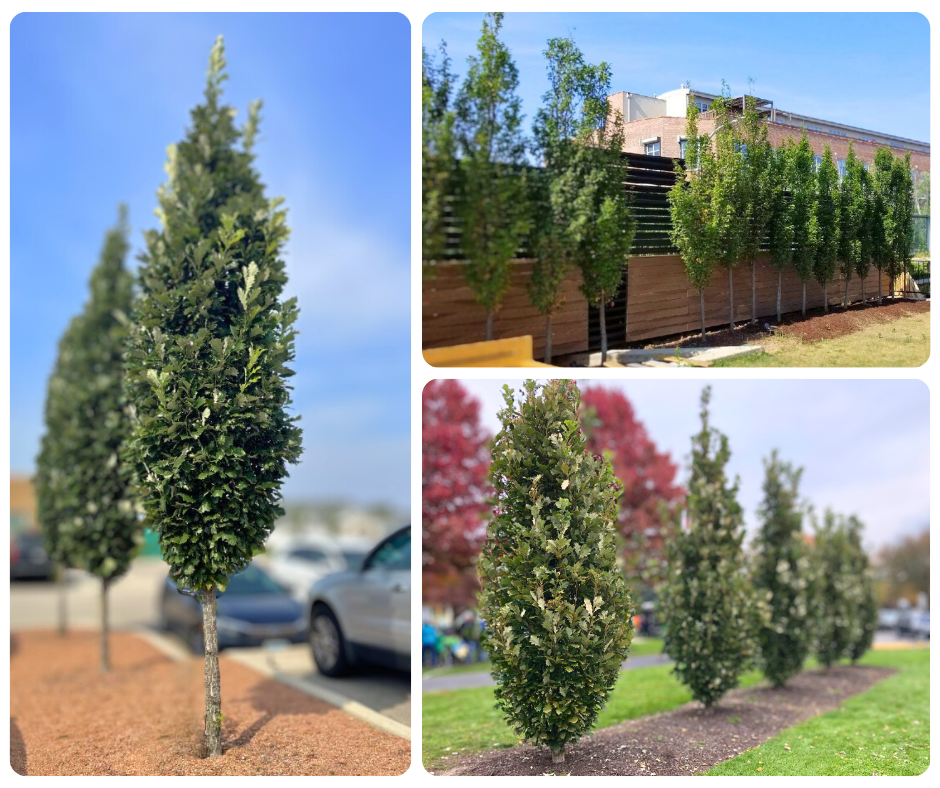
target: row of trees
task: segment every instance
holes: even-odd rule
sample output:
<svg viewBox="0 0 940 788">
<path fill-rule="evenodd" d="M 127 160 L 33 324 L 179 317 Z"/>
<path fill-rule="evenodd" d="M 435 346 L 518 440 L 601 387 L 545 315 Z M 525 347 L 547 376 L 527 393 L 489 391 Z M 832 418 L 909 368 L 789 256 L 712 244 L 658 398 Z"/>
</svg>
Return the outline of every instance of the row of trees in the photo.
<svg viewBox="0 0 940 788">
<path fill-rule="evenodd" d="M 540 386 L 528 380 L 519 396 L 505 386 L 500 430 L 492 442 L 492 463 L 489 470 L 493 509 L 479 561 L 481 615 L 486 620 L 485 645 L 491 657 L 498 704 L 511 727 L 528 741 L 548 745 L 556 763 L 564 760 L 565 746 L 590 730 L 609 696 L 632 641 L 634 606 L 618 554 L 617 500 L 623 491 L 611 463 L 612 454 L 591 452 L 580 393 L 573 382 L 555 380 Z M 675 671 L 697 700 L 710 707 L 735 686 L 746 667 L 758 666 L 776 687 L 799 672 L 811 652 L 827 667 L 845 657 L 855 660 L 870 646 L 878 618 L 867 557 L 861 547 L 861 522 L 827 511 L 812 541 L 801 531 L 806 510 L 798 491 L 801 472 L 772 453 L 765 463 L 764 500 L 759 513 L 760 525 L 749 559 L 743 548 L 743 518 L 736 486 L 724 473 L 730 454 L 728 439 L 709 424 L 708 389 L 702 395 L 702 430 L 693 438 L 692 465 L 685 506 L 673 512 L 665 538 L 667 564 L 657 612 L 665 627 L 666 652 L 675 660 Z"/>
<path fill-rule="evenodd" d="M 178 587 L 201 601 L 205 636 L 205 753 L 221 755 L 221 704 L 216 619 L 216 593 L 259 552 L 280 513 L 280 488 L 288 464 L 300 458 L 300 431 L 288 411 L 297 308 L 294 299 L 281 300 L 286 277 L 282 254 L 288 231 L 280 200 L 267 200 L 252 160 L 261 103 L 252 103 L 245 126 L 235 127 L 235 109 L 220 102 L 226 66 L 221 36 L 211 50 L 204 102 L 194 109 L 185 139 L 168 149 L 167 182 L 158 190 L 160 229 L 145 233 L 146 247 L 136 279 L 123 268 L 128 244 L 123 210 L 120 226 L 108 234 L 101 262 L 92 275 L 90 302 L 62 337 L 46 403 L 46 430 L 37 464 L 39 516 L 50 554 L 62 565 L 81 567 L 102 577 L 102 666 L 107 669 L 107 586 L 130 566 L 144 523 L 157 531 L 163 556 Z"/>
<path fill-rule="evenodd" d="M 704 292 L 717 268 L 727 268 L 729 287 L 729 328 L 734 328 L 733 268 L 747 263 L 751 270 L 751 320 L 757 319 L 755 259 L 765 245 L 778 272 L 777 316 L 780 320 L 783 271 L 793 268 L 803 285 L 802 311 L 805 316 L 807 282 L 816 281 L 823 290 L 824 310 L 828 311 L 828 286 L 841 275 L 845 283 L 843 306 L 848 306 L 849 282 L 854 275 L 860 278 L 864 302 L 864 281 L 873 266 L 893 282 L 909 263 L 913 234 L 914 191 L 909 155 L 897 159 L 887 147 L 878 148 L 871 171 L 857 158 L 851 141 L 841 177 L 828 144 L 818 164 L 804 130 L 798 143 L 790 139 L 775 150 L 767 139 L 767 127 L 752 95 L 745 97 L 741 114 L 733 111 L 734 103 L 726 86 L 709 111 L 716 128 L 710 133 L 699 133 L 699 107 L 691 102 L 687 110 L 686 159 L 676 163 L 677 182 L 669 194 L 672 240 L 680 252 L 688 278 L 699 294 L 703 337 L 705 332 Z M 882 302 L 881 275 L 877 301 Z"/>
<path fill-rule="evenodd" d="M 511 284 L 514 259 L 524 243 L 534 258 L 528 297 L 546 319 L 546 362 L 552 358 L 552 319 L 564 302 L 563 282 L 573 270 L 580 270 L 585 298 L 600 309 L 603 357 L 607 348 L 605 308 L 621 284 L 636 225 L 623 186 L 619 164 L 623 141 L 623 120 L 607 102 L 612 71 L 606 62 L 590 65 L 570 37 L 549 39 L 545 53 L 550 86 L 535 117 L 531 139 L 523 134 L 517 69 L 506 46 L 499 38 L 503 14 L 493 12 L 485 17 L 475 56 L 469 57 L 466 77 L 457 93 L 444 43 L 438 61 L 423 51 L 422 134 L 422 252 L 424 276 L 434 276 L 437 263 L 447 254 L 447 230 L 451 222 L 459 229 L 464 275 L 477 303 L 486 310 L 486 340 L 492 339 L 494 318 Z M 529 153 L 543 164 L 539 169 L 529 167 Z"/>
</svg>

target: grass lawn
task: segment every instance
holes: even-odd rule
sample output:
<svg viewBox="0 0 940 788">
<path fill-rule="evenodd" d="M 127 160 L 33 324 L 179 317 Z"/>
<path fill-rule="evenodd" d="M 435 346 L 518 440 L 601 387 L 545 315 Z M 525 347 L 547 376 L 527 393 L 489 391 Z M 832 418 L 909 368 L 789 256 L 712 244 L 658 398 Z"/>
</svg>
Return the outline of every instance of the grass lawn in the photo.
<svg viewBox="0 0 940 788">
<path fill-rule="evenodd" d="M 422 697 L 423 716 L 422 759 L 427 767 L 446 765 L 446 756 L 514 746 L 521 741 L 506 724 L 496 705 L 492 686 L 451 691 L 424 693 Z M 599 715 L 597 727 L 605 727 L 627 720 L 675 708 L 691 700 L 691 694 L 671 673 L 671 666 L 665 665 L 622 672 L 606 706 Z M 741 686 L 752 686 L 762 679 L 760 672 L 753 671 L 742 677 Z"/>
<path fill-rule="evenodd" d="M 906 651 L 872 651 L 861 660 L 862 664 L 897 668 L 899 672 L 866 692 L 848 699 L 839 710 L 824 714 L 788 729 L 769 741 L 710 770 L 708 775 L 874 775 L 921 775 L 929 766 L 929 649 Z"/>
<path fill-rule="evenodd" d="M 489 671 L 491 664 L 487 661 L 470 664 L 463 664 L 445 667 L 424 667 L 422 671 L 423 677 L 440 676 L 472 672 L 483 670 Z M 630 650 L 630 656 L 658 654 L 662 652 L 663 642 L 660 638 L 639 638 L 634 640 Z"/>
<path fill-rule="evenodd" d="M 727 359 L 714 363 L 716 367 L 911 367 L 923 365 L 927 360 L 930 350 L 930 312 L 900 318 L 891 322 L 873 326 L 833 339 L 807 343 L 793 338 L 775 337 L 761 343 L 766 351 Z"/>
</svg>

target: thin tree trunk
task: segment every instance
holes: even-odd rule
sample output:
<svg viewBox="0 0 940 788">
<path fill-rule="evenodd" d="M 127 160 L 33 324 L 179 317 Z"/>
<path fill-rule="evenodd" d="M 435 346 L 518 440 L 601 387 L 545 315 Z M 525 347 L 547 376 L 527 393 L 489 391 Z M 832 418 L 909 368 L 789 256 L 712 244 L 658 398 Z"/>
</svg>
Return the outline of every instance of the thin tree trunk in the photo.
<svg viewBox="0 0 940 788">
<path fill-rule="evenodd" d="M 558 750 L 552 749 L 552 763 L 565 763 L 565 751 L 564 745 Z"/>
<path fill-rule="evenodd" d="M 806 312 L 806 284 L 805 279 L 802 283 L 802 314 L 805 318 Z"/>
<path fill-rule="evenodd" d="M 776 305 L 776 314 L 778 325 L 781 321 L 782 297 L 782 269 L 778 269 L 778 283 Z"/>
<path fill-rule="evenodd" d="M 882 306 L 882 273 L 881 269 L 878 269 L 878 304 Z"/>
<path fill-rule="evenodd" d="M 606 297 L 604 292 L 601 293 L 600 310 L 601 351 L 601 362 L 603 366 L 607 359 L 607 348 L 606 309 Z"/>
<path fill-rule="evenodd" d="M 214 586 L 202 593 L 203 620 L 204 624 L 205 707 L 205 719 L 204 742 L 206 757 L 216 757 L 222 755 L 221 736 L 221 724 L 222 720 L 220 686 L 219 656 L 217 630 L 217 614 L 216 591 Z"/>
<path fill-rule="evenodd" d="M 828 313 L 828 281 L 822 287 L 823 294 L 824 308 L 824 313 Z"/>
<path fill-rule="evenodd" d="M 843 307 L 846 308 L 848 307 L 848 300 L 849 286 L 850 280 L 849 275 L 846 275 L 845 280 L 845 286 L 843 302 Z"/>
<path fill-rule="evenodd" d="M 546 341 L 544 357 L 544 363 L 551 364 L 552 358 L 552 317 L 550 313 L 546 317 Z"/>
<path fill-rule="evenodd" d="M 101 596 L 100 600 L 101 622 L 101 671 L 106 672 L 110 671 L 109 641 L 109 631 L 108 592 L 110 580 L 106 578 L 101 578 Z"/>
<path fill-rule="evenodd" d="M 756 261 L 752 259 L 751 264 L 752 303 L 751 318 L 751 322 L 757 322 L 756 307 L 757 302 L 756 293 Z"/>
<path fill-rule="evenodd" d="M 861 302 L 863 306 L 865 305 L 865 301 L 866 301 L 865 297 L 864 286 L 864 277 L 860 277 L 861 287 Z"/>
<path fill-rule="evenodd" d="M 704 295 L 704 291 L 700 290 L 700 303 L 701 325 L 701 331 L 702 339 L 704 340 L 706 335 L 705 322 L 705 310 Z"/>
<path fill-rule="evenodd" d="M 61 636 L 67 634 L 67 608 L 66 567 L 64 563 L 58 563 L 57 568 L 58 608 L 58 631 Z"/>
<path fill-rule="evenodd" d="M 729 274 L 729 329 L 733 331 L 734 327 L 734 306 L 733 283 L 733 267 L 729 266 L 728 270 Z"/>
<path fill-rule="evenodd" d="M 494 316 L 492 310 L 487 310 L 486 317 L 486 332 L 485 337 L 486 341 L 491 341 L 493 338 L 493 324 Z"/>
</svg>

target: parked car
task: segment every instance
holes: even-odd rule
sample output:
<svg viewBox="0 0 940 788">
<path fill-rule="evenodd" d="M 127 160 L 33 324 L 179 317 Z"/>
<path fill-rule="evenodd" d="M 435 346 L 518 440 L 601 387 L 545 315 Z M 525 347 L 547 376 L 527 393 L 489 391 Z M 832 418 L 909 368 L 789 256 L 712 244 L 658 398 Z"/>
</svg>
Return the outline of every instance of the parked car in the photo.
<svg viewBox="0 0 940 788">
<path fill-rule="evenodd" d="M 377 545 L 367 556 L 359 569 L 340 572 L 324 577 L 312 586 L 309 597 L 309 635 L 313 658 L 320 673 L 333 677 L 345 675 L 362 663 L 377 663 L 410 672 L 411 636 L 410 604 L 411 600 L 411 534 L 409 525 L 394 532 Z"/>
<path fill-rule="evenodd" d="M 11 561 L 10 580 L 48 580 L 52 578 L 54 573 L 54 567 L 46 551 L 42 534 L 37 532 L 24 532 L 11 541 Z"/>
<path fill-rule="evenodd" d="M 307 537 L 293 541 L 267 559 L 265 565 L 269 573 L 280 583 L 295 593 L 305 597 L 311 585 L 322 577 L 335 572 L 358 569 L 369 551 L 370 545 L 359 540 L 321 539 Z"/>
<path fill-rule="evenodd" d="M 911 621 L 911 630 L 915 639 L 924 639 L 926 640 L 930 638 L 930 618 L 929 611 L 921 610 L 916 610 L 912 612 Z"/>
<path fill-rule="evenodd" d="M 259 646 L 270 640 L 286 640 L 297 643 L 305 642 L 307 635 L 305 609 L 289 592 L 253 562 L 243 570 L 231 576 L 225 591 L 217 595 L 217 619 L 219 648 Z M 167 577 L 163 585 L 160 606 L 162 628 L 179 633 L 195 653 L 202 653 L 204 640 L 201 602 L 189 592 L 179 590 L 174 582 Z"/>
<path fill-rule="evenodd" d="M 878 619 L 878 628 L 890 630 L 898 628 L 899 617 L 899 613 L 897 610 L 890 608 L 883 608 L 879 610 Z"/>
</svg>

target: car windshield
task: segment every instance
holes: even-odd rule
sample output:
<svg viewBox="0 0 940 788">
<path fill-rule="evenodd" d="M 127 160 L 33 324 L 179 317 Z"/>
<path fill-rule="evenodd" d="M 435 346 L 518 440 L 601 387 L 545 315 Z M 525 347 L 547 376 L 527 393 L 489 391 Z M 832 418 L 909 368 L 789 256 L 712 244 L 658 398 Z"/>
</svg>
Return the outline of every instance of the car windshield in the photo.
<svg viewBox="0 0 940 788">
<path fill-rule="evenodd" d="M 344 551 L 342 555 L 349 570 L 355 571 L 360 569 L 367 555 L 365 552 L 350 552 Z"/>
<path fill-rule="evenodd" d="M 285 590 L 267 574 L 257 567 L 251 564 L 240 572 L 231 576 L 224 594 L 235 596 L 284 594 Z"/>
</svg>

